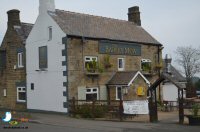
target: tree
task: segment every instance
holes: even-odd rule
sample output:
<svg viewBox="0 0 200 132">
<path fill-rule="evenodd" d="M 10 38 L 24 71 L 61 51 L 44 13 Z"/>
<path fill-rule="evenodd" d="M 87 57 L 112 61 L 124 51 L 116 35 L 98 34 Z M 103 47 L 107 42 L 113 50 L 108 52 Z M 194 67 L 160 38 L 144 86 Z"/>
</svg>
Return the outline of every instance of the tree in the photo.
<svg viewBox="0 0 200 132">
<path fill-rule="evenodd" d="M 192 97 L 196 96 L 196 90 L 194 86 L 193 88 L 192 82 L 192 78 L 193 78 L 195 74 L 200 72 L 200 49 L 196 49 L 191 46 L 188 46 L 184 47 L 178 47 L 176 50 L 177 57 L 176 61 L 180 66 L 181 67 L 186 78 L 186 97 Z"/>
</svg>

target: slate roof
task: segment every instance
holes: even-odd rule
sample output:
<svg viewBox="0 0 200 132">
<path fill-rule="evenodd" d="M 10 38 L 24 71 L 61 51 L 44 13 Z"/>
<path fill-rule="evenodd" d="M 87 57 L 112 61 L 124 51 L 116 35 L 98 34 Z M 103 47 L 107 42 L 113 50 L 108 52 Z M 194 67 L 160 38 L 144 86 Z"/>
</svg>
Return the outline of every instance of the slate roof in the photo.
<svg viewBox="0 0 200 132">
<path fill-rule="evenodd" d="M 128 85 L 135 75 L 136 75 L 137 71 L 124 71 L 122 72 L 116 72 L 112 78 L 107 84 L 110 85 Z"/>
<path fill-rule="evenodd" d="M 29 23 L 23 23 L 22 21 L 21 26 L 17 27 L 15 27 L 15 29 L 17 33 L 25 43 L 25 39 L 26 40 L 34 25 Z"/>
<path fill-rule="evenodd" d="M 140 26 L 137 26 L 135 23 L 127 21 L 103 17 L 90 15 L 86 14 L 77 13 L 66 11 L 56 9 L 56 12 L 48 12 L 49 14 L 66 34 L 69 35 L 80 36 L 92 38 L 106 39 L 122 41 L 138 42 L 143 43 L 161 45 L 156 39 L 155 39 L 146 31 Z"/>
<path fill-rule="evenodd" d="M 180 82 L 185 82 L 186 80 L 174 66 L 171 66 L 172 79 L 173 77 L 175 81 L 176 80 Z"/>
<path fill-rule="evenodd" d="M 183 74 L 182 76 L 179 71 L 173 66 L 171 65 L 170 69 L 171 67 L 170 71 L 171 69 L 171 73 L 170 78 L 177 82 L 185 82 L 186 80 L 184 76 L 183 78 Z M 165 64 L 164 66 L 164 72 L 165 70 Z"/>
</svg>

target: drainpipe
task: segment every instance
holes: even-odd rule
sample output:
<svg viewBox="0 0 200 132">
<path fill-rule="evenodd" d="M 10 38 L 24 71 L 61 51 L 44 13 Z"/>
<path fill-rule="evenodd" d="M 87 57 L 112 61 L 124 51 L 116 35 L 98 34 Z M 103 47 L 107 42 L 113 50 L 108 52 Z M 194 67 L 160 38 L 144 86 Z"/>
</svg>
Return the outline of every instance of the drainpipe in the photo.
<svg viewBox="0 0 200 132">
<path fill-rule="evenodd" d="M 82 64 L 83 62 L 82 69 L 84 73 L 84 47 L 85 39 L 82 35 Z"/>
<path fill-rule="evenodd" d="M 158 46 L 158 52 L 157 50 L 158 56 L 158 61 L 157 59 L 159 65 L 160 63 L 160 46 Z M 161 101 L 161 85 L 159 83 L 159 101 Z M 159 77 L 160 78 L 161 73 L 160 72 L 160 68 L 158 69 Z"/>
</svg>

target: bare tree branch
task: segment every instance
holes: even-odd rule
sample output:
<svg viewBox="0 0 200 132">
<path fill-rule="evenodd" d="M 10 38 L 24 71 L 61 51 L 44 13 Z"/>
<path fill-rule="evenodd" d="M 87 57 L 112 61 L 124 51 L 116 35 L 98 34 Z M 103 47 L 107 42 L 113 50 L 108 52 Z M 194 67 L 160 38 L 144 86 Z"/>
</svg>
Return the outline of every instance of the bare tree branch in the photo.
<svg viewBox="0 0 200 132">
<path fill-rule="evenodd" d="M 195 75 L 196 74 L 200 72 L 200 46 L 199 49 L 196 49 L 190 46 L 185 46 L 187 47 L 178 47 L 175 52 L 177 56 L 176 61 L 182 69 L 184 74 L 185 74 L 186 79 L 187 83 L 187 89 L 192 89 L 192 84 L 191 86 L 192 82 L 191 83 L 192 79 Z M 193 92 L 194 92 L 196 93 L 197 92 L 193 90 Z"/>
</svg>

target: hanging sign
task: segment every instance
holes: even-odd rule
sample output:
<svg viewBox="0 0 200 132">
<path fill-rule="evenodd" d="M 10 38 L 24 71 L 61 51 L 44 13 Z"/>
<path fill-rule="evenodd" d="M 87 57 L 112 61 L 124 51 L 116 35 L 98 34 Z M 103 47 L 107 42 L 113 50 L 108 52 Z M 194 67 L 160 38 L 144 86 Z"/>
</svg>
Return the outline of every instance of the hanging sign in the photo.
<svg viewBox="0 0 200 132">
<path fill-rule="evenodd" d="M 133 101 L 123 101 L 124 114 L 149 114 L 148 101 L 149 100 L 137 100 Z"/>
</svg>

